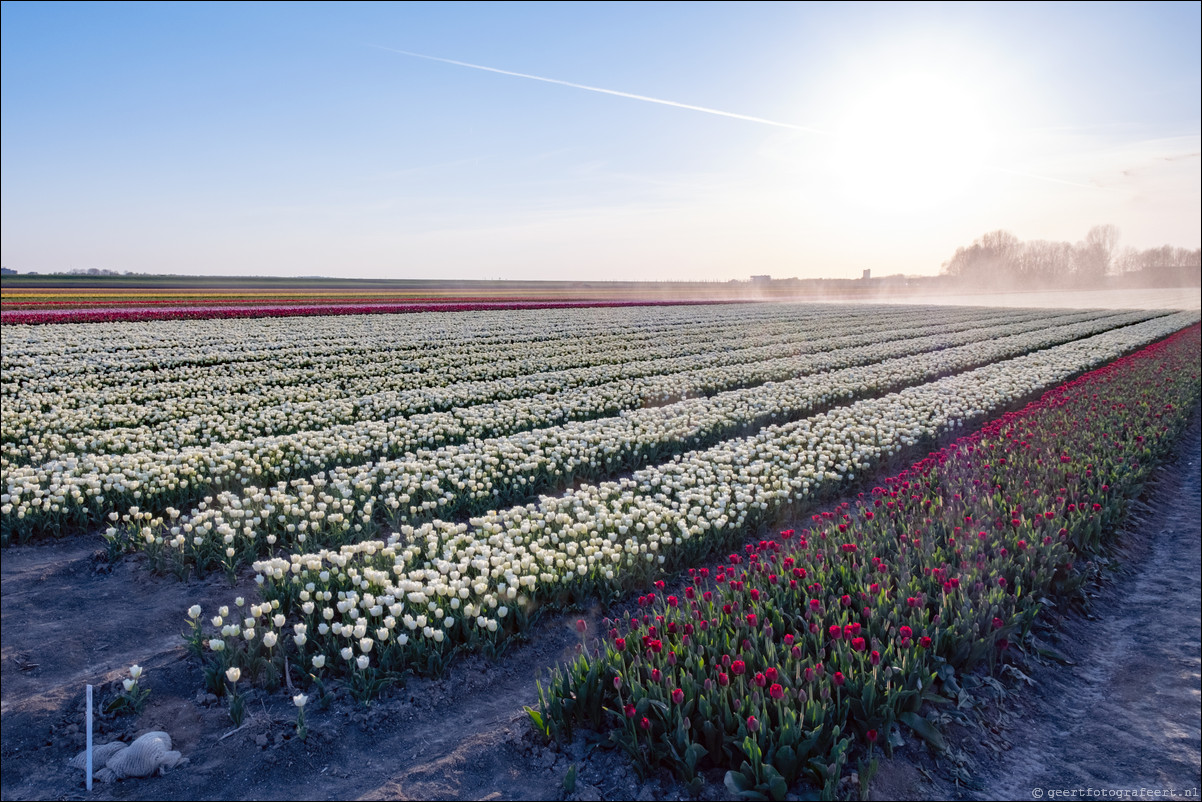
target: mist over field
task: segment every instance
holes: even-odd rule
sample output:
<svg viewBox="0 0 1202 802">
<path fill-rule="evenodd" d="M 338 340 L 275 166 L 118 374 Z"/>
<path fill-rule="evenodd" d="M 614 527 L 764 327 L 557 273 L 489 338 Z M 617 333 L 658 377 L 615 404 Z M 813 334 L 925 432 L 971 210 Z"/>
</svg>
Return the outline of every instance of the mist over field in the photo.
<svg viewBox="0 0 1202 802">
<path fill-rule="evenodd" d="M 1126 308 L 1141 309 L 1199 309 L 1202 305 L 1202 295 L 1195 286 L 1173 289 L 1089 290 L 1062 290 L 1031 292 L 997 292 L 897 295 L 881 294 L 866 302 L 892 304 L 921 304 L 1023 308 L 1071 308 L 1082 309 L 1095 308 L 1118 309 Z"/>
</svg>

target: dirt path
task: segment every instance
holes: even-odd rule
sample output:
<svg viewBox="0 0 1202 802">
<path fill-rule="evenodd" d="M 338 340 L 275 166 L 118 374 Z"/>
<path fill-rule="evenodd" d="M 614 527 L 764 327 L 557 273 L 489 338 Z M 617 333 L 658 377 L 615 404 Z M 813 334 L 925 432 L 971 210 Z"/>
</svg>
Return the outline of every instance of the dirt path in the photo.
<svg viewBox="0 0 1202 802">
<path fill-rule="evenodd" d="M 1050 798 L 1054 790 L 1078 789 L 1077 798 L 1084 798 L 1086 789 L 1176 791 L 1179 798 L 1191 788 L 1195 799 L 1202 784 L 1202 675 L 1200 579 L 1202 572 L 1202 470 L 1197 413 L 1175 462 L 1161 471 L 1147 502 L 1138 504 L 1117 558 L 1120 566 L 1092 603 L 1092 621 L 1079 617 L 1069 621 L 1057 646 L 1075 665 L 1042 667 L 1030 675 L 1037 684 L 1032 694 L 1020 695 L 1019 730 L 1006 736 L 1018 745 L 986 775 L 985 799 Z"/>
<path fill-rule="evenodd" d="M 3 655 L 0 677 L 2 717 L 0 796 L 4 799 L 562 799 L 569 768 L 577 767 L 574 800 L 687 798 L 682 789 L 667 782 L 641 782 L 618 753 L 591 748 L 582 740 L 560 750 L 540 744 L 529 729 L 522 706 L 536 704 L 535 678 L 573 652 L 575 615 L 545 618 L 501 659 L 467 658 L 440 680 L 412 680 L 366 709 L 345 695 L 309 715 L 310 738 L 302 743 L 294 735 L 295 710 L 287 693 L 252 695 L 247 726 L 233 735 L 227 710 L 203 692 L 199 669 L 183 650 L 184 609 L 195 602 L 211 610 L 254 587 L 232 590 L 220 579 L 186 583 L 151 576 L 131 559 L 109 569 L 95 558 L 101 542 L 77 538 L 60 543 L 7 549 L 2 554 Z M 980 799 L 1034 799 L 1033 790 L 1070 789 L 1197 789 L 1200 784 L 1200 531 L 1202 473 L 1197 412 L 1179 455 L 1151 489 L 1124 539 L 1119 565 L 1093 600 L 1092 619 L 1070 615 L 1056 644 L 1075 664 L 1038 666 L 1030 674 L 1036 686 L 1013 688 L 1004 703 L 1002 733 L 963 732 Z M 102 719 L 98 743 L 155 729 L 167 730 L 190 762 L 162 777 L 83 789 L 82 775 L 64 764 L 83 748 L 83 684 L 112 685 L 134 661 L 144 666 L 151 697 L 141 716 Z M 873 786 L 874 798 L 963 798 L 969 793 L 941 778 L 924 748 L 911 744 L 883 769 Z M 705 798 L 725 798 L 720 772 L 709 778 Z"/>
<path fill-rule="evenodd" d="M 253 583 L 233 590 L 221 579 L 184 583 L 150 576 L 136 561 L 124 561 L 110 571 L 98 557 L 99 544 L 76 538 L 62 543 L 7 549 L 3 554 L 2 767 L 0 795 L 3 799 L 299 799 L 493 799 L 562 799 L 563 780 L 574 763 L 579 771 L 578 798 L 664 796 L 655 785 L 643 787 L 615 752 L 586 762 L 583 744 L 558 750 L 536 740 L 522 707 L 537 704 L 535 680 L 549 667 L 569 657 L 578 643 L 574 615 L 542 619 L 526 642 L 515 644 L 503 658 L 490 662 L 476 655 L 459 661 L 443 680 L 414 679 L 366 707 L 338 692 L 327 710 L 309 710 L 310 737 L 304 743 L 295 738 L 295 710 L 287 693 L 250 692 L 246 726 L 234 734 L 226 708 L 203 693 L 200 671 L 183 650 L 184 610 L 194 602 L 212 610 L 241 593 L 251 598 Z M 135 661 L 145 668 L 143 683 L 152 690 L 146 709 L 138 717 L 100 718 L 96 743 L 130 739 L 144 731 L 167 730 L 189 763 L 161 777 L 96 786 L 91 795 L 84 791 L 81 772 L 69 770 L 64 763 L 83 749 L 83 688 L 91 682 L 101 703 Z"/>
</svg>

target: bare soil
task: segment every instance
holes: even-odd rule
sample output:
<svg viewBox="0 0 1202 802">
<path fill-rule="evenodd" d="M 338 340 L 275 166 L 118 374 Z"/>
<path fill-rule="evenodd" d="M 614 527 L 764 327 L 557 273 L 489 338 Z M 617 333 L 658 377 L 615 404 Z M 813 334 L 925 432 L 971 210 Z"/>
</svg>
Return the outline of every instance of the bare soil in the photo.
<svg viewBox="0 0 1202 802">
<path fill-rule="evenodd" d="M 0 615 L 3 631 L 0 670 L 0 797 L 14 799 L 686 799 L 689 793 L 666 778 L 639 779 L 620 753 L 596 747 L 584 738 L 562 747 L 544 744 L 529 725 L 523 706 L 536 704 L 535 680 L 576 649 L 575 614 L 546 617 L 497 661 L 472 656 L 455 663 L 443 679 L 413 679 L 366 707 L 342 693 L 325 709 L 308 709 L 308 741 L 295 737 L 295 709 L 287 692 L 250 694 L 245 725 L 235 733 L 225 705 L 204 693 L 200 666 L 184 652 L 187 607 L 198 602 L 208 613 L 240 593 L 254 597 L 252 581 L 232 590 L 222 578 L 185 582 L 150 574 L 135 557 L 109 566 L 98 538 L 74 538 L 49 544 L 7 548 L 0 555 Z M 1175 789 L 1179 797 L 1202 786 L 1202 722 L 1200 688 L 1202 466 L 1198 411 L 1178 453 L 1140 501 L 1114 555 L 1100 570 L 1086 612 L 1049 611 L 1054 629 L 1043 636 L 1068 661 L 1034 660 L 1002 677 L 1002 691 L 986 695 L 947 730 L 950 749 L 936 756 L 914 739 L 883 763 L 871 786 L 875 799 L 1011 799 L 1052 798 L 1052 789 Z M 144 667 L 143 685 L 152 691 L 142 714 L 98 718 L 97 744 L 160 729 L 169 733 L 188 762 L 160 777 L 84 787 L 84 775 L 65 764 L 83 749 L 85 684 L 94 684 L 98 704 L 112 697 L 134 662 Z M 720 771 L 712 773 L 701 798 L 727 798 Z M 856 778 L 848 778 L 841 790 L 853 797 Z M 576 780 L 569 795 L 564 782 L 574 766 Z M 599 625 L 599 611 L 585 617 Z"/>
<path fill-rule="evenodd" d="M 1197 798 L 1202 784 L 1202 602 L 1202 526 L 1202 461 L 1199 457 L 1198 414 L 1186 432 L 1175 460 L 1162 469 L 1155 487 L 1137 504 L 1109 563 L 1099 567 L 1105 574 L 1085 613 L 1063 620 L 1055 646 L 1072 662 L 1068 665 L 1046 664 L 1031 670 L 1032 693 L 1015 693 L 1004 737 L 1014 745 L 1005 758 L 994 763 L 981 762 L 982 799 L 1051 798 L 1053 790 L 1081 789 L 1172 792 Z"/>
</svg>

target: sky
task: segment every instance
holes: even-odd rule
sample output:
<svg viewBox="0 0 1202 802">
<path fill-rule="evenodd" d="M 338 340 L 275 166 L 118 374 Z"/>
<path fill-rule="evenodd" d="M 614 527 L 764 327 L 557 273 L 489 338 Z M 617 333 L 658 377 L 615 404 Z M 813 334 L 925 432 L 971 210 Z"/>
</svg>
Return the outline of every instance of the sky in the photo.
<svg viewBox="0 0 1202 802">
<path fill-rule="evenodd" d="M 1080 241 L 1094 224 L 1117 225 L 1123 247 L 1198 247 L 1202 236 L 1202 3 L 1185 3 L 267 3 L 3 3 L 0 30 L 0 220 L 3 265 L 24 273 L 96 268 L 147 273 L 525 280 L 745 280 L 751 275 L 848 278 L 862 273 L 935 275 L 955 251 L 988 231 L 1007 229 L 1023 240 Z"/>
</svg>

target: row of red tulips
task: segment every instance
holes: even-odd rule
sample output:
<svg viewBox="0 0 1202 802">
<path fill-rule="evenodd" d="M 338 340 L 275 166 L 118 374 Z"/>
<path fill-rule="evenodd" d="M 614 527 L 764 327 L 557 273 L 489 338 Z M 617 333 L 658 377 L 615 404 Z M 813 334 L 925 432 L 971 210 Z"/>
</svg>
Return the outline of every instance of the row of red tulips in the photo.
<svg viewBox="0 0 1202 802">
<path fill-rule="evenodd" d="M 1080 581 L 1079 561 L 1099 550 L 1155 463 L 1184 427 L 1199 395 L 1199 326 L 1047 393 L 1042 399 L 939 451 L 853 500 L 729 557 L 723 566 L 691 569 L 682 591 L 667 595 L 663 582 L 584 649 L 576 662 L 552 674 L 531 717 L 549 736 L 570 737 L 575 726 L 610 731 L 643 770 L 664 767 L 697 784 L 702 768 L 727 768 L 727 787 L 743 797 L 781 799 L 796 782 L 811 781 L 829 798 L 851 753 L 867 751 L 861 778 L 873 771 L 872 751 L 901 742 L 903 724 L 937 745 L 941 737 L 921 715 L 923 701 L 956 694 L 958 676 L 995 666 L 1025 640 L 1044 599 L 1072 597 Z"/>
<path fill-rule="evenodd" d="M 169 308 L 64 309 L 35 312 L 9 311 L 0 312 L 0 322 L 4 325 L 28 325 L 70 323 L 142 322 L 160 320 L 230 319 L 245 318 L 380 314 L 401 314 L 427 312 L 461 312 L 465 311 L 647 306 L 669 306 L 726 303 L 735 301 L 684 300 L 578 301 L 528 301 L 498 300 L 465 302 L 459 301 L 411 303 L 361 303 L 351 304 L 335 303 L 290 305 L 286 302 L 249 306 L 209 305 L 203 306 L 179 305 Z"/>
<path fill-rule="evenodd" d="M 98 308 L 165 307 L 195 307 L 214 308 L 243 306 L 342 305 L 354 304 L 365 305 L 395 304 L 472 303 L 492 304 L 518 302 L 581 302 L 566 298 L 532 297 L 514 299 L 501 296 L 393 296 L 325 296 L 299 297 L 254 296 L 249 294 L 243 297 L 185 296 L 148 297 L 132 293 L 126 297 L 53 299 L 5 300 L 3 306 L 14 311 L 24 311 L 40 309 L 59 310 Z M 607 302 L 606 298 L 588 302 Z"/>
</svg>

